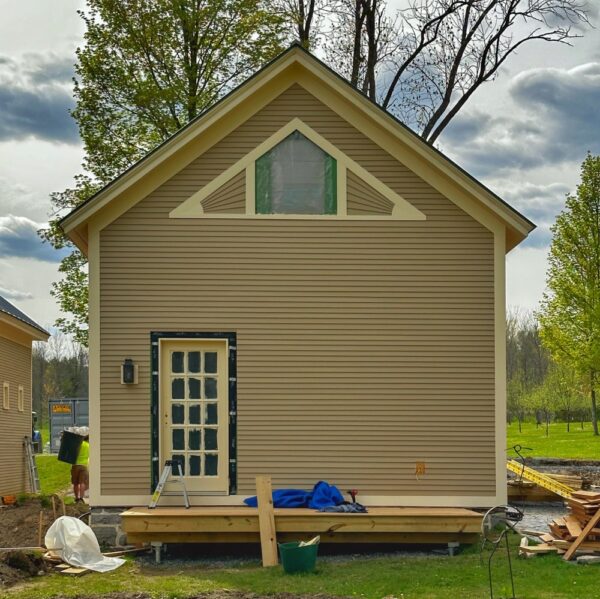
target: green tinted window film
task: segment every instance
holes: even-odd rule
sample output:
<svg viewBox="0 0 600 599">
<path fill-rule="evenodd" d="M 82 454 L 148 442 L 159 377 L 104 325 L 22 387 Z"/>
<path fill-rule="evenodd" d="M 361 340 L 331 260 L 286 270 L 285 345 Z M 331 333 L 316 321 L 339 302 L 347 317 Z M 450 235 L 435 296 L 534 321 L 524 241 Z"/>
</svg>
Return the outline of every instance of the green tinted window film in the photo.
<svg viewBox="0 0 600 599">
<path fill-rule="evenodd" d="M 337 214 L 337 161 L 329 155 L 326 155 L 325 160 L 325 195 L 324 202 L 325 214 Z"/>
<path fill-rule="evenodd" d="M 256 160 L 255 167 L 255 187 L 256 209 L 256 214 L 267 214 L 272 213 L 271 196 L 271 184 L 270 177 L 271 169 L 270 152 L 268 152 Z"/>
<path fill-rule="evenodd" d="M 265 154 L 255 161 L 255 176 L 256 214 L 337 214 L 337 161 L 299 132 L 295 131 Z"/>
</svg>

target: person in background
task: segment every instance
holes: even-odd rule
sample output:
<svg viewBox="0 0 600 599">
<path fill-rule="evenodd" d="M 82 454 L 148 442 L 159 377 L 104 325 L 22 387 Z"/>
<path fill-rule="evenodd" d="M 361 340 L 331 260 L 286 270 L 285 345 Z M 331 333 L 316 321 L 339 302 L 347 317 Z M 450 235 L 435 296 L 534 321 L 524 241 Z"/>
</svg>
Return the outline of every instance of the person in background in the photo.
<svg viewBox="0 0 600 599">
<path fill-rule="evenodd" d="M 81 443 L 76 463 L 72 465 L 71 472 L 71 480 L 75 497 L 75 503 L 84 502 L 85 493 L 89 486 L 89 474 L 88 470 L 89 462 L 89 436 L 86 436 Z"/>
</svg>

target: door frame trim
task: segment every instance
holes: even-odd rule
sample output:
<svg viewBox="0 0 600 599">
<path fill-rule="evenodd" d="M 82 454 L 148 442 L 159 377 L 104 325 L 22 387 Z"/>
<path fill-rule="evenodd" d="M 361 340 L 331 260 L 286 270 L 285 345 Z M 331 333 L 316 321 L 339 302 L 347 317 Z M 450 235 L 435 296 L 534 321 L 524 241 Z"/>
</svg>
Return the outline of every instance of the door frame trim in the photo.
<svg viewBox="0 0 600 599">
<path fill-rule="evenodd" d="M 229 495 L 237 495 L 237 354 L 236 333 L 230 332 L 172 332 L 150 332 L 151 348 L 151 484 L 150 493 L 153 492 L 158 482 L 160 465 L 159 461 L 160 433 L 159 410 L 160 369 L 159 358 L 159 340 L 192 340 L 196 339 L 219 340 L 228 340 L 228 403 L 229 421 L 228 425 L 229 443 Z"/>
</svg>

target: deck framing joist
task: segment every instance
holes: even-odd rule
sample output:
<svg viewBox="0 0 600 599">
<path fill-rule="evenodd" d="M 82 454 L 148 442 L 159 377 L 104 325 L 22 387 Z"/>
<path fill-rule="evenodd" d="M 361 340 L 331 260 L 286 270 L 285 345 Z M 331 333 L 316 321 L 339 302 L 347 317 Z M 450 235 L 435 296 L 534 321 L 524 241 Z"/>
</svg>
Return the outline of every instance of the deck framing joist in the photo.
<svg viewBox="0 0 600 599">
<path fill-rule="evenodd" d="M 481 525 L 481 514 L 464 508 L 426 508 L 372 507 L 367 514 L 325 513 L 307 509 L 274 509 L 277 541 L 300 540 L 320 534 L 323 543 L 399 543 L 412 544 L 461 542 L 470 543 L 475 541 Z M 129 509 L 122 514 L 122 526 L 128 537 L 128 542 L 200 543 L 256 543 L 260 541 L 258 510 L 254 508 L 237 507 L 193 507 L 189 509 L 168 507 L 151 510 L 145 507 Z"/>
</svg>

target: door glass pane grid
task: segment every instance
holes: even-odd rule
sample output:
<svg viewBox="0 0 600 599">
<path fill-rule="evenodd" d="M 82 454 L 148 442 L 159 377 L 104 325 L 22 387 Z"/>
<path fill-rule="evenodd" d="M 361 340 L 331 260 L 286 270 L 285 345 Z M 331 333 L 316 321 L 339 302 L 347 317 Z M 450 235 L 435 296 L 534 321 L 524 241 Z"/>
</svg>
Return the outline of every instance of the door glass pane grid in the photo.
<svg viewBox="0 0 600 599">
<path fill-rule="evenodd" d="M 172 351 L 170 361 L 171 394 L 170 401 L 170 429 L 169 444 L 171 451 L 171 458 L 181 463 L 184 477 L 218 476 L 219 449 L 218 444 L 218 374 L 217 351 Z"/>
</svg>

